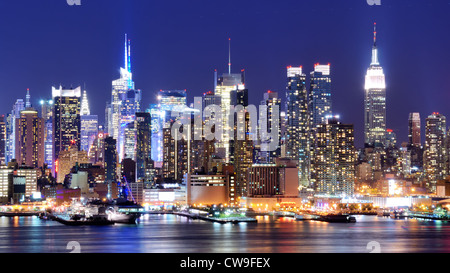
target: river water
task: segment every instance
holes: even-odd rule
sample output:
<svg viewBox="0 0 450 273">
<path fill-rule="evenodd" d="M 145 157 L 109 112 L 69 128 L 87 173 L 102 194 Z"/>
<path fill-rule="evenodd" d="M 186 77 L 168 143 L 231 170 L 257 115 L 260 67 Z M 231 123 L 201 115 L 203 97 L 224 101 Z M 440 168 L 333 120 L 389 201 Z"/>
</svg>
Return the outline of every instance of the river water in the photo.
<svg viewBox="0 0 450 273">
<path fill-rule="evenodd" d="M 67 245 L 71 242 L 80 247 L 75 250 L 84 253 L 367 253 L 378 250 L 383 253 L 403 253 L 450 252 L 450 223 L 439 221 L 426 221 L 413 219 L 402 220 L 373 216 L 356 216 L 357 223 L 330 223 L 311 221 L 298 221 L 288 218 L 257 217 L 259 223 L 221 224 L 189 219 L 173 215 L 143 215 L 138 225 L 93 226 L 71 227 L 52 221 L 45 221 L 35 217 L 0 217 L 0 253 L 70 253 L 73 249 Z"/>
</svg>

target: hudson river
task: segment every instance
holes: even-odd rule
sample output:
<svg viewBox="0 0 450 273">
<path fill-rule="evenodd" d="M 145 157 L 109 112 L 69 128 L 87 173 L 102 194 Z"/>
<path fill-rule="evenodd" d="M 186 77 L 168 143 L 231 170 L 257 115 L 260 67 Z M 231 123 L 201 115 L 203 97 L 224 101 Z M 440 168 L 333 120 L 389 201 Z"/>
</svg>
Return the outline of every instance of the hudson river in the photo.
<svg viewBox="0 0 450 273">
<path fill-rule="evenodd" d="M 70 253 L 72 248 L 66 248 L 69 242 L 78 242 L 80 253 L 369 253 L 372 248 L 367 248 L 369 242 L 379 246 L 382 253 L 450 252 L 450 223 L 438 221 L 406 220 L 396 220 L 384 217 L 370 216 L 356 216 L 358 223 L 330 223 L 311 221 L 297 221 L 287 218 L 257 217 L 259 223 L 221 224 L 189 219 L 180 216 L 168 215 L 143 215 L 138 225 L 91 226 L 71 227 L 52 221 L 45 221 L 35 217 L 0 218 L 0 253 Z"/>
</svg>

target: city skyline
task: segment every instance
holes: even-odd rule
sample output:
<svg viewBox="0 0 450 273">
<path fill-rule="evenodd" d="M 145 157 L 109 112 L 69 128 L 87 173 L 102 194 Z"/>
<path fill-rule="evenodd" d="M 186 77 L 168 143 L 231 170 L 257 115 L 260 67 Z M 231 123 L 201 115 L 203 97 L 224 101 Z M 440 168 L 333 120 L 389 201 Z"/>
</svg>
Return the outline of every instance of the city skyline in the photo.
<svg viewBox="0 0 450 273">
<path fill-rule="evenodd" d="M 216 18 L 218 31 L 206 38 L 198 36 L 209 31 L 211 27 L 203 27 L 181 34 L 179 30 L 181 18 L 172 19 L 170 26 L 151 24 L 151 29 L 158 35 L 151 35 L 143 30 L 146 21 L 156 19 L 137 13 L 137 17 L 116 20 L 109 27 L 94 20 L 94 12 L 100 8 L 101 3 L 84 2 L 80 7 L 69 7 L 65 2 L 52 4 L 40 3 L 39 10 L 50 15 L 60 13 L 69 16 L 83 15 L 87 22 L 63 23 L 64 27 L 56 27 L 48 20 L 39 21 L 38 25 L 46 29 L 41 36 L 31 33 L 33 27 L 25 31 L 24 27 L 37 18 L 30 13 L 24 24 L 17 24 L 6 13 L 2 20 L 9 20 L 20 35 L 13 35 L 0 48 L 9 52 L 2 63 L 10 69 L 0 78 L 0 83 L 6 81 L 5 74 L 19 84 L 7 88 L 25 99 L 26 88 L 30 89 L 33 106 L 41 99 L 47 99 L 52 85 L 57 86 L 61 84 L 67 87 L 86 86 L 93 114 L 99 115 L 100 124 L 104 122 L 103 98 L 111 92 L 110 82 L 119 76 L 118 70 L 122 63 L 123 35 L 127 32 L 133 43 L 133 77 L 138 88 L 142 90 L 143 108 L 154 102 L 158 90 L 187 89 L 188 103 L 193 101 L 193 97 L 214 89 L 214 68 L 221 74 L 228 71 L 228 38 L 232 38 L 231 59 L 233 72 L 245 69 L 251 103 L 257 105 L 267 90 L 277 91 L 283 99 L 285 90 L 284 68 L 289 65 L 302 65 L 306 74 L 313 71 L 315 63 L 331 63 L 333 86 L 332 94 L 334 114 L 340 114 L 344 122 L 355 124 L 355 140 L 358 147 L 362 147 L 363 141 L 363 96 L 364 72 L 370 59 L 367 53 L 371 46 L 370 28 L 374 21 L 378 23 L 380 60 L 385 70 L 387 85 L 387 128 L 393 129 L 401 142 L 407 141 L 407 120 L 410 112 L 419 112 L 424 117 L 436 111 L 449 116 L 443 103 L 448 96 L 444 91 L 448 81 L 442 75 L 445 56 L 422 50 L 425 38 L 420 39 L 416 37 L 427 37 L 433 41 L 432 46 L 440 48 L 450 44 L 447 37 L 426 33 L 427 27 L 433 26 L 438 30 L 448 25 L 439 15 L 420 22 L 394 20 L 392 14 L 401 9 L 409 10 L 405 18 L 432 8 L 428 4 L 419 5 L 417 0 L 404 5 L 391 3 L 376 7 L 368 6 L 363 0 L 351 4 L 335 3 L 323 0 L 321 4 L 306 3 L 298 4 L 292 3 L 292 12 L 276 5 L 270 12 L 268 3 L 263 2 L 258 6 L 259 12 L 252 13 L 242 23 L 246 28 L 254 25 L 251 20 L 264 15 L 271 15 L 272 20 L 265 21 L 252 35 L 244 35 L 244 31 L 238 31 L 236 23 L 226 24 L 222 14 Z M 290 30 L 279 27 L 281 19 L 292 20 L 286 14 L 298 12 L 300 7 L 307 7 L 317 11 L 315 16 L 326 15 L 332 20 L 339 14 L 346 14 L 350 18 L 335 20 L 336 25 L 328 25 L 319 37 L 307 28 L 319 22 L 308 23 L 308 16 L 299 25 L 305 39 L 315 43 L 299 43 L 293 36 L 279 37 Z M 119 1 L 109 1 L 105 11 L 114 14 L 123 10 L 125 14 L 134 14 L 138 8 L 154 7 L 150 11 L 159 10 L 158 18 L 168 10 L 164 4 L 141 3 L 123 3 Z M 189 25 L 213 19 L 208 13 L 219 7 L 214 4 L 209 4 L 194 12 Z M 64 37 L 69 34 L 81 42 L 66 45 L 62 48 L 48 43 L 49 33 Z M 38 53 L 31 47 L 15 49 L 10 46 L 32 37 L 37 46 L 47 45 Z M 251 3 L 241 3 L 242 12 L 225 6 L 222 12 L 234 17 L 251 8 Z M 10 112 L 11 106 L 17 98 L 9 98 L 0 104 L 3 113 Z M 87 31 L 87 23 L 107 31 L 107 35 L 92 36 L 95 31 Z M 168 30 L 179 35 L 179 45 L 162 33 Z M 19 6 L 12 3 L 2 3 L 4 10 L 18 10 Z M 28 56 L 36 53 L 25 66 L 18 54 Z M 425 67 L 438 67 L 432 75 Z M 48 73 L 35 73 L 38 66 Z M 172 12 L 179 15 L 182 4 Z M 426 94 L 422 100 L 414 99 L 420 94 Z M 347 103 L 359 106 L 348 110 Z M 174 72 L 178 81 L 169 80 Z M 444 13 L 448 6 L 442 6 L 440 12 Z M 413 59 L 407 56 L 407 52 L 415 54 Z M 32 8 L 37 4 L 26 0 Z M 420 79 L 413 85 L 410 79 Z M 66 32 L 64 28 L 75 30 Z M 411 65 L 420 61 L 421 65 Z M 281 47 L 285 52 L 279 54 Z"/>
<path fill-rule="evenodd" d="M 279 262 L 259 255 L 276 253 L 449 252 L 446 238 L 450 233 L 450 118 L 449 35 L 445 35 L 450 27 L 450 1 L 397 0 L 283 0 L 175 1 L 121 0 L 0 1 L 0 94 L 4 95 L 0 103 L 0 252 L 143 253 L 185 253 L 183 257 L 172 257 L 168 265 L 178 269 L 271 268 L 280 271 Z M 217 253 L 234 253 L 224 259 L 192 257 Z M 241 253 L 259 256 L 255 258 L 239 257 Z"/>
</svg>

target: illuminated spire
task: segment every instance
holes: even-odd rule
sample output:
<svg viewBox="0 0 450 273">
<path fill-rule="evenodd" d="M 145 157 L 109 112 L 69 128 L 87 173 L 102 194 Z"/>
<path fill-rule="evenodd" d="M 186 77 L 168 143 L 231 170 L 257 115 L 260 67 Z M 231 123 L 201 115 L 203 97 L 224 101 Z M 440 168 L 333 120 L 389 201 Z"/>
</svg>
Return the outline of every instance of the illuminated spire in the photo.
<svg viewBox="0 0 450 273">
<path fill-rule="evenodd" d="M 228 65 L 229 69 L 227 70 L 229 70 L 229 74 L 231 74 L 231 38 L 229 38 L 229 61 Z"/>
<path fill-rule="evenodd" d="M 30 97 L 30 92 L 28 88 L 27 90 L 26 100 L 26 104 L 25 108 L 31 108 Z"/>
<path fill-rule="evenodd" d="M 376 21 L 374 24 L 374 44 L 372 50 L 372 59 L 371 66 L 377 66 L 379 65 L 378 56 L 378 51 L 376 43 L 377 41 L 377 36 L 376 25 Z"/>
<path fill-rule="evenodd" d="M 127 64 L 128 72 L 132 73 L 131 72 L 131 42 L 132 41 L 128 40 L 128 49 Z"/>
<path fill-rule="evenodd" d="M 128 68 L 128 54 L 127 39 L 128 41 L 127 36 L 127 34 L 125 34 L 125 38 L 124 51 L 124 67 L 126 71 L 130 70 Z"/>
<path fill-rule="evenodd" d="M 86 91 L 84 91 L 81 103 L 81 113 L 80 111 L 81 116 L 91 115 L 90 114 L 89 106 L 88 102 L 87 95 Z"/>
<path fill-rule="evenodd" d="M 376 29 L 376 22 L 374 22 L 374 47 L 376 47 L 377 32 Z"/>
<path fill-rule="evenodd" d="M 127 34 L 125 34 L 124 54 L 124 67 L 126 71 L 131 73 L 131 41 L 127 38 Z"/>
</svg>

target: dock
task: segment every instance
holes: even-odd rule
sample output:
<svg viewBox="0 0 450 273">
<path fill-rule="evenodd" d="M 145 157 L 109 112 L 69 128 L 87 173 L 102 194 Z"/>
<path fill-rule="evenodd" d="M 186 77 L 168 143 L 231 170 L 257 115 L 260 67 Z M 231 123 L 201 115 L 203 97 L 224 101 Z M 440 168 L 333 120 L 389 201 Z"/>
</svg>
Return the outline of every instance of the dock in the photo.
<svg viewBox="0 0 450 273">
<path fill-rule="evenodd" d="M 153 212 L 148 212 L 143 214 L 171 214 L 173 215 L 186 217 L 190 219 L 207 221 L 217 223 L 223 224 L 230 223 L 234 224 L 243 223 L 255 223 L 258 221 L 254 218 L 248 217 L 230 217 L 226 218 L 210 217 L 186 212 L 176 211 L 157 211 Z"/>
<path fill-rule="evenodd" d="M 43 212 L 0 212 L 0 218 L 1 216 L 10 217 L 25 217 L 34 216 L 38 216 Z"/>
</svg>

